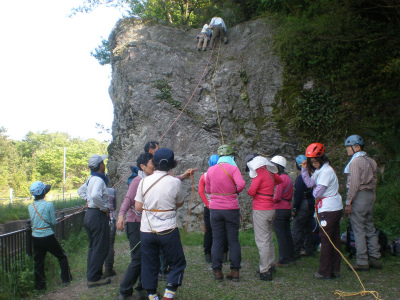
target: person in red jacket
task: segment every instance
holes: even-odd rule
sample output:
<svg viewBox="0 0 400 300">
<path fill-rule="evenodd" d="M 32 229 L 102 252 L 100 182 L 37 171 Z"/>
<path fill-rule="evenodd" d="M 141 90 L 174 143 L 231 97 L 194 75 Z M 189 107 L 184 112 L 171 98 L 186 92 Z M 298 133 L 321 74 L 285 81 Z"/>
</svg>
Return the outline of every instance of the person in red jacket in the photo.
<svg viewBox="0 0 400 300">
<path fill-rule="evenodd" d="M 204 240 L 203 244 L 205 256 L 206 263 L 211 263 L 212 261 L 211 253 L 212 243 L 212 230 L 210 220 L 210 208 L 209 210 L 210 201 L 209 196 L 205 193 L 205 189 L 206 173 L 201 175 L 199 182 L 198 192 L 202 201 L 203 201 L 204 205 L 203 217 L 205 228 Z M 218 162 L 219 156 L 215 154 L 210 157 L 208 163 L 210 167 L 214 166 Z M 227 261 L 228 243 L 225 237 L 224 246 L 224 251 L 222 261 L 223 263 Z"/>
<path fill-rule="evenodd" d="M 248 191 L 247 192 L 253 199 L 253 221 L 255 240 L 259 251 L 260 259 L 259 265 L 260 279 L 266 281 L 272 281 L 272 274 L 274 270 L 275 252 L 272 229 L 275 216 L 275 210 L 273 198 L 275 186 L 281 184 L 282 180 L 276 173 L 278 170 L 276 166 L 263 157 L 259 156 L 254 153 L 252 153 L 246 156 L 246 171 L 249 171 L 249 175 L 252 179 L 252 182 Z"/>
<path fill-rule="evenodd" d="M 285 171 L 286 167 L 286 159 L 281 156 L 275 156 L 270 160 L 278 167 L 278 173 L 283 182 L 276 188 L 274 198 L 274 204 L 276 212 L 274 223 L 274 228 L 278 243 L 279 251 L 279 256 L 278 260 L 275 264 L 276 267 L 288 266 L 289 264 L 293 264 L 295 260 L 294 255 L 294 245 L 292 236 L 290 223 L 291 215 L 291 202 L 293 194 L 293 183 L 291 179 Z"/>
</svg>

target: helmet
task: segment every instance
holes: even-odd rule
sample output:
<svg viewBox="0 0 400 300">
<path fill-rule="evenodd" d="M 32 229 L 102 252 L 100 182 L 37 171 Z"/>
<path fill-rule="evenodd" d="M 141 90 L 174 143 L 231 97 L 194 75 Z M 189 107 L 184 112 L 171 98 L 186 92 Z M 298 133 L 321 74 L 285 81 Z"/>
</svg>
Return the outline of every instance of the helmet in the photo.
<svg viewBox="0 0 400 300">
<path fill-rule="evenodd" d="M 305 157 L 318 157 L 322 156 L 325 150 L 325 148 L 323 144 L 319 143 L 315 143 L 311 144 L 307 147 L 305 155 L 307 156 Z"/>
<path fill-rule="evenodd" d="M 297 163 L 298 167 L 300 167 L 301 163 L 307 159 L 305 155 L 300 155 L 298 156 L 297 156 L 295 160 L 296 160 L 296 165 Z"/>
<path fill-rule="evenodd" d="M 286 163 L 287 165 L 286 159 L 282 156 L 277 155 L 279 156 L 274 156 L 270 161 L 283 167 L 284 168 L 286 168 Z"/>
<path fill-rule="evenodd" d="M 363 146 L 364 144 L 364 142 L 361 136 L 357 135 L 350 135 L 345 141 L 345 146 L 353 146 L 357 144 Z"/>
<path fill-rule="evenodd" d="M 245 170 L 247 172 L 249 172 L 249 167 L 248 169 L 247 163 L 249 162 L 256 157 L 260 155 L 257 154 L 255 153 L 251 153 L 249 154 L 245 157 L 245 161 L 246 165 Z"/>
<path fill-rule="evenodd" d="M 37 181 L 33 183 L 32 184 L 30 187 L 30 192 L 33 196 L 37 196 L 42 195 L 42 194 L 44 190 L 46 195 L 50 190 L 51 186 L 50 185 L 46 185 L 42 182 L 41 181 Z"/>
<path fill-rule="evenodd" d="M 218 161 L 219 157 L 218 155 L 214 154 L 215 155 L 211 155 L 208 161 L 208 163 L 210 167 L 216 165 Z"/>
<path fill-rule="evenodd" d="M 221 156 L 227 156 L 234 155 L 235 153 L 233 148 L 229 145 L 221 145 L 218 149 L 218 155 Z"/>
</svg>

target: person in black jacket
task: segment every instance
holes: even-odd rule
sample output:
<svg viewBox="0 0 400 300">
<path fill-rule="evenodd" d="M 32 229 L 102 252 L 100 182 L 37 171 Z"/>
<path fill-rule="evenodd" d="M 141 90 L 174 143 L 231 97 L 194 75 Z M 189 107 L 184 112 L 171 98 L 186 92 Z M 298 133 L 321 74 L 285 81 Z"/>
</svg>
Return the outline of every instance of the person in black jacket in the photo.
<svg viewBox="0 0 400 300">
<path fill-rule="evenodd" d="M 313 221 L 315 200 L 312 194 L 312 188 L 307 188 L 300 173 L 300 175 L 296 178 L 294 189 L 294 203 L 292 211 L 293 220 L 292 233 L 294 245 L 294 251 L 295 259 L 300 259 L 301 256 L 309 256 L 314 255 L 314 243 L 312 231 L 313 231 Z M 301 170 L 301 163 L 307 159 L 305 155 L 299 155 L 296 159 L 296 166 L 298 170 Z M 304 246 L 304 251 L 300 250 Z"/>
</svg>

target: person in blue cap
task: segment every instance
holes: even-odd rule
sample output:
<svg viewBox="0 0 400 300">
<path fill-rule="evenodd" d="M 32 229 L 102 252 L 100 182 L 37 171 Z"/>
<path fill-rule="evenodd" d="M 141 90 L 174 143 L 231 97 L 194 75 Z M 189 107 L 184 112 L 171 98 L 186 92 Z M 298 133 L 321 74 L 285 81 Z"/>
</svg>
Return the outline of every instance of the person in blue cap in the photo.
<svg viewBox="0 0 400 300">
<path fill-rule="evenodd" d="M 55 215 L 54 206 L 52 202 L 47 202 L 45 199 L 46 194 L 50 191 L 51 187 L 50 185 L 46 185 L 40 181 L 35 181 L 30 187 L 30 192 L 34 197 L 34 202 L 28 206 L 32 227 L 33 250 L 34 254 L 34 267 L 35 289 L 40 290 L 46 290 L 46 279 L 44 265 L 47 251 L 49 252 L 57 258 L 60 266 L 62 283 L 68 285 L 72 279 L 67 256 L 60 244 L 58 242 L 54 234 L 54 227 L 57 223 Z"/>
<path fill-rule="evenodd" d="M 314 210 L 315 200 L 312 193 L 312 188 L 308 188 L 305 184 L 301 175 L 301 173 L 296 179 L 294 187 L 294 202 L 292 212 L 293 220 L 292 231 L 294 247 L 294 253 L 295 259 L 299 259 L 302 256 L 310 256 L 314 255 L 314 241 L 312 232 L 313 230 Z M 296 157 L 296 168 L 300 171 L 303 162 L 307 161 L 306 155 L 300 155 Z M 301 250 L 303 246 L 305 250 Z"/>
</svg>

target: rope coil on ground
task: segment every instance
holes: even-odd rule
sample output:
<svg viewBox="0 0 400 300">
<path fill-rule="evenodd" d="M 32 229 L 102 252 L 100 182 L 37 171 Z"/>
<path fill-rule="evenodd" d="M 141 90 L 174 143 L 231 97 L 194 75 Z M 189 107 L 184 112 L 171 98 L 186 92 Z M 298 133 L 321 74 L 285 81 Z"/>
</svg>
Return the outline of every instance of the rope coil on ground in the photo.
<svg viewBox="0 0 400 300">
<path fill-rule="evenodd" d="M 379 298 L 379 293 L 375 291 L 367 291 L 359 276 L 351 264 L 334 244 L 330 238 L 329 236 L 321 225 L 318 216 L 317 208 L 316 209 L 315 207 L 316 217 L 318 224 L 323 231 L 324 233 L 327 237 L 331 244 L 334 248 L 341 256 L 350 267 L 355 274 L 359 281 L 363 289 L 363 291 L 357 292 L 344 292 L 339 290 L 335 290 L 334 295 L 338 295 L 339 296 L 338 300 L 345 297 L 349 297 L 359 295 L 364 296 L 368 294 L 370 294 L 377 300 L 381 300 L 383 299 Z"/>
</svg>

